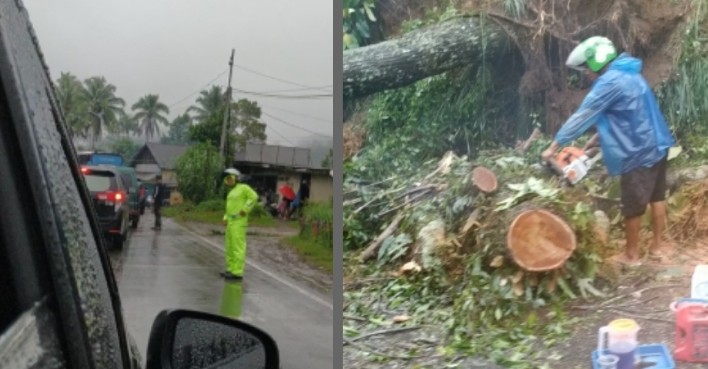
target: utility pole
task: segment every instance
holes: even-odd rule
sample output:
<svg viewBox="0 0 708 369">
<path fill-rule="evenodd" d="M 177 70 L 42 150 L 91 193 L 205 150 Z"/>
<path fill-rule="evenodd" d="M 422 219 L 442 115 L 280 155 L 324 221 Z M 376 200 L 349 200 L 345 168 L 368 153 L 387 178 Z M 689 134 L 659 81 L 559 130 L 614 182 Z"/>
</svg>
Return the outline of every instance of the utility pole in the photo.
<svg viewBox="0 0 708 369">
<path fill-rule="evenodd" d="M 231 85 L 232 73 L 234 57 L 235 49 L 232 49 L 231 57 L 229 63 L 229 74 L 228 85 L 225 98 L 225 106 L 224 121 L 222 127 L 222 131 L 220 143 L 220 154 L 225 160 L 227 164 L 230 162 L 226 156 L 226 151 L 227 137 L 228 127 L 230 123 L 230 114 L 231 110 L 230 107 L 232 90 L 231 89 Z"/>
</svg>

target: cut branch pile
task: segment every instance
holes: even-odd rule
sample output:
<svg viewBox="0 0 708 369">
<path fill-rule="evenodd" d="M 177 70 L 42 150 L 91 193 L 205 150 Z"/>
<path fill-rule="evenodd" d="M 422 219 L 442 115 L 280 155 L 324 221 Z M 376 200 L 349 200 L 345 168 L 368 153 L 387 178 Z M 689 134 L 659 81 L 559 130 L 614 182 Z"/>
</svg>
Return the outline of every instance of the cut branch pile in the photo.
<svg viewBox="0 0 708 369">
<path fill-rule="evenodd" d="M 530 288 L 533 295 L 555 291 L 555 285 L 559 286 L 570 296 L 575 296 L 575 292 L 599 294 L 591 285 L 598 268 L 597 247 L 603 244 L 596 234 L 595 217 L 591 208 L 588 188 L 581 187 L 561 189 L 559 182 L 547 169 L 539 165 L 530 165 L 534 159 L 519 156 L 519 151 L 505 150 L 479 155 L 480 160 L 473 162 L 449 152 L 436 164 L 422 165 L 418 176 L 394 177 L 373 184 L 349 179 L 345 181 L 345 220 L 357 219 L 375 225 L 378 232 L 359 255 L 359 261 L 365 262 L 378 257 L 378 263 L 398 265 L 397 275 L 412 274 L 441 269 L 452 281 L 468 277 L 474 260 L 479 260 L 482 270 L 508 282 L 508 291 L 520 297 Z"/>
</svg>

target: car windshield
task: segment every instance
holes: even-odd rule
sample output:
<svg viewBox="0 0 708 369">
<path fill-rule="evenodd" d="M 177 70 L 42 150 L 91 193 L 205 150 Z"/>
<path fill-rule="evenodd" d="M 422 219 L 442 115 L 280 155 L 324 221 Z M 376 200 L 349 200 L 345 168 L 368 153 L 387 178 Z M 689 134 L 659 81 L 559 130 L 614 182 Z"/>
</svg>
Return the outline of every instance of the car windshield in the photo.
<svg viewBox="0 0 708 369">
<path fill-rule="evenodd" d="M 87 188 L 92 192 L 107 191 L 111 189 L 111 182 L 112 177 L 107 176 L 103 175 L 99 175 L 87 174 L 85 176 Z"/>
</svg>

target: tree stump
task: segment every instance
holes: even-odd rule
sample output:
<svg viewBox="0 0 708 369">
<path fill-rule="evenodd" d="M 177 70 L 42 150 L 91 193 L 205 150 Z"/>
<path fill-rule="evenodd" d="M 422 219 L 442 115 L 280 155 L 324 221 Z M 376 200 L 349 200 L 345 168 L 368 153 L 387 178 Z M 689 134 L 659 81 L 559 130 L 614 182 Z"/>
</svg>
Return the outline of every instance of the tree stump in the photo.
<svg viewBox="0 0 708 369">
<path fill-rule="evenodd" d="M 524 269 L 530 271 L 546 271 L 558 268 L 571 256 L 576 247 L 576 239 L 574 231 L 564 220 L 548 211 L 540 209 L 535 209 L 522 212 L 513 221 L 507 233 L 507 245 L 515 262 Z"/>
<path fill-rule="evenodd" d="M 492 171 L 487 168 L 482 166 L 477 166 L 479 167 L 474 168 L 471 174 L 473 184 L 481 191 L 488 194 L 494 192 L 498 188 L 498 184 L 496 176 Z"/>
</svg>

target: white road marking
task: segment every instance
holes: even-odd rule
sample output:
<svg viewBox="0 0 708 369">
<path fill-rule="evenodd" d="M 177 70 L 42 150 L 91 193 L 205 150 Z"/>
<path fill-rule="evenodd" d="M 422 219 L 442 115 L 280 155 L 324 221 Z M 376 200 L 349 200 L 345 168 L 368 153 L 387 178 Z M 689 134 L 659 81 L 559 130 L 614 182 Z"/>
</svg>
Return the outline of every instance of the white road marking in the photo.
<svg viewBox="0 0 708 369">
<path fill-rule="evenodd" d="M 250 260 L 246 260 L 246 264 L 251 266 L 270 277 L 308 297 L 326 308 L 333 310 L 333 305 L 329 302 L 296 285 L 286 280 L 267 270 L 267 269 L 255 262 Z M 177 223 L 175 224 L 194 237 L 204 242 L 208 245 L 222 252 L 225 252 L 224 247 L 215 243 L 212 241 L 196 233 Z"/>
</svg>

